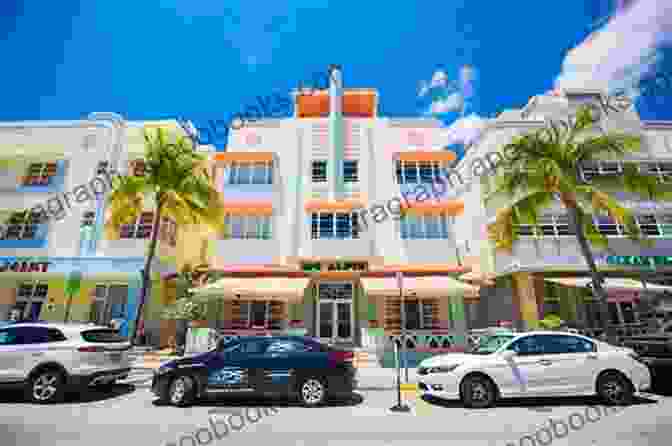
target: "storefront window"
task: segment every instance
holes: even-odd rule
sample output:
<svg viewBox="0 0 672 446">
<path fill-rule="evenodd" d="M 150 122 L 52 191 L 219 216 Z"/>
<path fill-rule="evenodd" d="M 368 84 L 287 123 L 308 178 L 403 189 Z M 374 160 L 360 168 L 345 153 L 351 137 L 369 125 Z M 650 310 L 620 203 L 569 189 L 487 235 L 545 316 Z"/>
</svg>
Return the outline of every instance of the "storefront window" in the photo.
<svg viewBox="0 0 672 446">
<path fill-rule="evenodd" d="M 16 303 L 13 309 L 17 314 L 19 319 L 34 321 L 39 320 L 40 313 L 43 305 L 47 298 L 48 292 L 48 285 L 44 283 L 21 283 L 17 291 Z"/>
<path fill-rule="evenodd" d="M 95 291 L 95 295 L 91 306 L 91 310 L 89 316 L 89 321 L 101 325 L 107 325 L 114 319 L 125 319 L 128 294 L 128 285 L 97 285 Z"/>
</svg>

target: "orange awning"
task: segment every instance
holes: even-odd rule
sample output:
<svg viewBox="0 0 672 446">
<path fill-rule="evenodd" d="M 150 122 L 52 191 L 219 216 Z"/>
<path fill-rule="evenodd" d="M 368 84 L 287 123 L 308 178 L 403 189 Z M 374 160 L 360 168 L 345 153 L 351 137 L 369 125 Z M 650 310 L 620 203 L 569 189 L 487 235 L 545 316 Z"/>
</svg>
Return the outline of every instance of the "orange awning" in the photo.
<svg viewBox="0 0 672 446">
<path fill-rule="evenodd" d="M 322 200 L 308 200 L 305 205 L 305 211 L 351 211 L 357 209 L 362 209 L 365 207 L 363 203 L 357 200 L 344 200 L 340 201 Z"/>
<path fill-rule="evenodd" d="M 273 207 L 272 203 L 261 202 L 224 202 L 225 213 L 232 215 L 273 215 Z"/>
<path fill-rule="evenodd" d="M 410 214 L 417 215 L 424 215 L 445 214 L 453 216 L 462 214 L 464 210 L 464 202 L 461 200 L 449 200 L 451 201 L 439 202 L 411 202 L 408 207 L 404 205 L 404 211 Z"/>
<path fill-rule="evenodd" d="M 225 165 L 234 162 L 272 162 L 274 159 L 274 152 L 224 152 L 222 153 L 217 153 L 214 157 L 215 163 L 219 165 L 221 164 Z"/>
<path fill-rule="evenodd" d="M 451 162 L 456 159 L 456 155 L 454 152 L 441 149 L 436 151 L 415 151 L 399 152 L 396 158 L 400 161 L 414 161 L 419 162 L 423 161 L 430 162 L 441 162 L 446 163 Z"/>
</svg>

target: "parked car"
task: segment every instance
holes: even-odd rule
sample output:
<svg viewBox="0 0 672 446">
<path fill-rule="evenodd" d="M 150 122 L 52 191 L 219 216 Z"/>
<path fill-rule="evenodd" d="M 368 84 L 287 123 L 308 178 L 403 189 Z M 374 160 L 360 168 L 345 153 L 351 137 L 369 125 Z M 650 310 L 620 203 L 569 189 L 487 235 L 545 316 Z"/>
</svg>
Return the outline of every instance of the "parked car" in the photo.
<svg viewBox="0 0 672 446">
<path fill-rule="evenodd" d="M 495 331 L 490 334 L 481 336 L 478 340 L 466 353 L 475 354 L 485 354 L 492 353 L 499 349 L 503 345 L 511 341 L 511 340 L 518 335 L 509 331 Z"/>
<path fill-rule="evenodd" d="M 130 360 L 128 354 L 130 343 L 110 328 L 92 325 L 43 323 L 15 323 L 0 328 L 0 386 L 19 386 L 25 389 L 27 398 L 36 403 L 51 403 L 61 401 L 67 390 L 85 390 L 90 386 L 113 384 L 115 380 L 126 378 L 130 371 Z"/>
<path fill-rule="evenodd" d="M 427 396 L 443 399 L 460 399 L 466 407 L 483 408 L 493 406 L 500 398 L 523 397 L 599 395 L 607 404 L 622 405 L 631 403 L 634 394 L 649 388 L 651 384 L 651 377 L 648 367 L 632 350 L 614 346 L 583 336 L 560 332 L 542 331 L 517 335 L 500 347 L 493 350 L 490 342 L 486 342 L 469 354 L 453 354 L 437 356 L 423 361 L 417 371 L 420 390 Z"/>
<path fill-rule="evenodd" d="M 629 337 L 622 340 L 624 346 L 632 349 L 640 355 L 643 361 L 653 368 L 660 366 L 668 366 L 672 365 L 672 321 L 664 324 L 657 333 L 646 335 L 642 335 Z"/>
<path fill-rule="evenodd" d="M 154 374 L 151 390 L 163 401 L 176 406 L 186 406 L 203 397 L 214 395 L 252 395 L 256 397 L 279 395 L 298 398 L 303 405 L 310 407 L 321 405 L 332 397 L 351 397 L 356 384 L 356 370 L 353 365 L 354 353 L 327 345 L 305 337 L 247 337 L 227 341 L 223 340 L 211 351 L 191 357 L 177 359 L 161 366 Z"/>
</svg>

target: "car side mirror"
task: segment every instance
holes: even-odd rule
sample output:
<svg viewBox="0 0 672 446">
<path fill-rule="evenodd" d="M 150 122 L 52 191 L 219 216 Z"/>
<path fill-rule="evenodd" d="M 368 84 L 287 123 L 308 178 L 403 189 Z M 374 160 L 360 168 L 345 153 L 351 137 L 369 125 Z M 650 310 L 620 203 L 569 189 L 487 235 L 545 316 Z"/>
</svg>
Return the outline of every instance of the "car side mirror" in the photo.
<svg viewBox="0 0 672 446">
<path fill-rule="evenodd" d="M 504 360 L 510 360 L 517 356 L 517 354 L 515 351 L 511 350 L 507 350 L 503 352 L 502 353 L 501 355 Z"/>
</svg>

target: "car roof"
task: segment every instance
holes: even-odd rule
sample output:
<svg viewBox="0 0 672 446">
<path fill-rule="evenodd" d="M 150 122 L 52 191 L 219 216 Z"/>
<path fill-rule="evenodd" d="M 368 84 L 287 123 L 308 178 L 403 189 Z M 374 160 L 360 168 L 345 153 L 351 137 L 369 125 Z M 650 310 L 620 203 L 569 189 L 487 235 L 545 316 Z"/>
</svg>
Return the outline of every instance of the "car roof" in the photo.
<svg viewBox="0 0 672 446">
<path fill-rule="evenodd" d="M 571 337 L 578 337 L 592 342 L 596 342 L 595 340 L 577 333 L 572 333 L 560 331 L 547 330 L 545 331 L 531 331 L 523 333 L 517 334 L 514 339 L 524 338 L 523 337 L 534 335 L 555 335 Z"/>
<path fill-rule="evenodd" d="M 40 322 L 18 322 L 4 327 L 25 327 L 52 328 L 68 332 L 79 332 L 96 329 L 101 329 L 112 330 L 108 327 L 98 325 L 79 323 L 62 323 Z"/>
<path fill-rule="evenodd" d="M 299 341 L 316 343 L 320 343 L 319 341 L 313 338 L 304 336 L 293 336 L 285 335 L 283 336 L 242 336 L 238 338 L 232 339 L 229 342 L 244 341 Z"/>
</svg>

